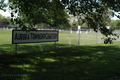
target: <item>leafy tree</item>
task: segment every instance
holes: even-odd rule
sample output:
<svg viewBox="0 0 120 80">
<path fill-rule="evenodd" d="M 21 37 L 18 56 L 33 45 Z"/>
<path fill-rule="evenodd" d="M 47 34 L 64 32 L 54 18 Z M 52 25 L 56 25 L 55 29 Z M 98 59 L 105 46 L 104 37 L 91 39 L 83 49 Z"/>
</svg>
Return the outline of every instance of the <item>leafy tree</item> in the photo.
<svg viewBox="0 0 120 80">
<path fill-rule="evenodd" d="M 119 20 L 116 26 L 117 26 L 118 29 L 120 29 L 120 20 Z"/>
<path fill-rule="evenodd" d="M 64 7 L 63 7 L 61 2 L 58 0 L 51 0 L 51 1 L 48 8 L 48 13 L 50 14 L 49 17 L 49 24 L 52 26 L 59 26 L 60 23 L 61 25 L 63 20 L 64 21 L 63 17 L 64 19 L 64 17 L 61 16 L 65 16 L 65 12 L 63 11 Z M 65 21 L 66 21 L 66 20 L 65 19 Z"/>
<path fill-rule="evenodd" d="M 27 23 L 28 23 L 30 27 L 29 28 L 31 31 L 31 27 L 34 29 L 33 27 L 37 24 L 43 22 L 45 22 L 46 18 L 45 16 L 46 16 L 47 9 L 45 9 L 49 6 L 46 4 L 50 3 L 46 0 L 33 0 L 35 1 L 31 0 L 11 0 L 9 1 L 13 3 L 10 3 L 10 9 L 12 10 L 11 15 L 12 18 L 11 19 L 12 23 L 14 19 L 15 22 L 17 22 L 15 23 L 20 25 L 18 26 L 23 26 L 24 31 L 25 30 L 28 28 L 24 25 Z M 19 14 L 18 15 L 16 18 L 15 14 Z"/>
<path fill-rule="evenodd" d="M 0 10 L 1 10 L 5 11 L 6 9 L 4 8 L 8 5 L 5 3 L 4 4 L 4 0 L 0 0 Z M 4 15 L 3 17 L 0 13 L 0 19 L 1 21 L 4 17 Z"/>
<path fill-rule="evenodd" d="M 13 3 L 11 3 L 10 7 L 12 11 L 11 16 L 12 16 L 12 20 L 13 22 L 13 18 L 15 22 L 16 20 L 16 23 L 21 24 L 20 26 L 24 24 L 25 21 L 26 22 L 31 26 L 33 27 L 37 24 L 43 23 L 48 24 L 51 26 L 59 27 L 66 26 L 66 25 L 69 26 L 69 22 L 67 18 L 68 17 L 65 11 L 64 12 L 64 8 L 63 6 L 59 0 L 39 0 L 39 1 L 37 0 L 33 1 L 25 0 L 21 1 L 23 0 L 9 0 Z M 15 19 L 14 19 L 15 15 L 14 17 L 15 13 L 16 13 L 20 16 Z M 23 21 L 24 19 L 24 22 L 22 22 Z M 25 25 L 24 27 L 26 28 Z M 22 4 L 19 4 L 20 3 Z"/>
<path fill-rule="evenodd" d="M 25 15 L 30 18 L 29 19 L 33 18 L 33 16 L 34 12 L 32 11 L 36 10 L 36 12 L 42 11 L 40 12 L 43 14 L 44 14 L 48 11 L 50 11 L 46 13 L 48 13 L 53 14 L 52 18 L 50 15 L 49 22 L 47 23 L 52 22 L 53 25 L 58 26 L 59 21 L 57 23 L 57 20 L 61 20 L 61 19 L 62 18 L 58 17 L 61 13 L 60 11 L 64 10 L 62 9 L 66 9 L 70 12 L 69 13 L 74 15 L 78 17 L 78 21 L 82 20 L 82 18 L 84 19 L 83 15 L 87 18 L 88 16 L 89 15 L 93 17 L 94 17 L 94 19 L 90 17 L 87 20 L 90 22 L 90 27 L 94 28 L 95 32 L 97 28 L 100 24 L 101 26 L 100 22 L 104 21 L 101 19 L 103 18 L 102 15 L 105 9 L 109 9 L 108 8 L 117 12 L 119 12 L 120 10 L 120 1 L 118 0 L 10 0 L 10 2 L 14 2 L 12 4 L 12 6 L 10 6 L 13 11 L 11 14 L 13 18 L 14 17 L 14 13 L 16 13 L 20 14 L 21 12 L 25 14 Z M 107 30 L 105 26 L 103 24 L 100 28 L 101 33 L 103 33 L 107 38 L 106 40 L 111 43 L 112 39 L 109 39 L 109 35 L 113 35 L 117 36 L 111 32 L 112 31 Z M 118 17 L 119 17 L 118 15 L 114 14 L 115 15 Z M 50 7 L 51 6 L 53 7 Z M 97 13 L 94 13 L 95 12 Z M 80 22 L 79 23 L 80 25 Z"/>
<path fill-rule="evenodd" d="M 108 25 L 112 27 L 114 29 L 120 29 L 120 20 L 112 20 Z"/>
<path fill-rule="evenodd" d="M 0 14 L 0 21 L 5 17 Z"/>
<path fill-rule="evenodd" d="M 78 21 L 74 20 L 73 21 L 71 24 L 72 27 L 77 27 L 78 25 Z"/>
<path fill-rule="evenodd" d="M 5 8 L 7 5 L 7 4 L 3 2 L 6 0 L 0 0 L 0 10 L 4 10 L 5 12 Z"/>
<path fill-rule="evenodd" d="M 72 14 L 76 15 L 76 12 L 78 16 L 84 15 L 83 19 L 85 18 L 87 21 L 88 27 L 93 28 L 97 33 L 98 25 L 99 27 L 99 28 L 102 34 L 103 34 L 107 37 L 104 39 L 106 44 L 107 43 L 110 42 L 111 44 L 113 40 L 119 36 L 117 35 L 112 33 L 112 30 L 108 30 L 105 25 L 107 24 L 105 23 L 103 17 L 106 17 L 102 14 L 105 14 L 105 10 L 111 9 L 115 11 L 119 11 L 120 9 L 119 5 L 118 5 L 120 2 L 117 0 L 111 0 L 107 1 L 101 0 L 69 0 L 68 5 L 69 5 L 68 8 Z M 114 36 L 114 38 L 109 37 L 111 36 Z M 79 18 L 82 20 L 80 16 Z M 114 15 L 116 15 L 115 13 Z"/>
<path fill-rule="evenodd" d="M 8 17 L 2 16 L 0 13 L 0 25 L 1 25 L 5 23 L 5 24 L 8 28 L 8 24 L 9 26 L 11 24 L 10 17 Z"/>
<path fill-rule="evenodd" d="M 91 14 L 87 14 L 85 17 L 85 19 L 84 19 L 88 26 L 89 27 L 93 28 L 96 32 L 98 28 L 99 27 L 103 27 L 107 26 L 107 24 L 111 21 L 110 16 L 111 15 L 112 17 L 112 12 L 111 12 L 106 8 L 103 6 L 101 6 L 101 7 L 97 9 Z"/>
<path fill-rule="evenodd" d="M 66 24 L 66 26 L 70 26 L 69 23 L 68 17 L 69 17 L 65 10 L 64 11 L 64 7 L 62 3 L 58 0 L 51 0 L 51 1 L 48 8 L 48 12 L 49 18 L 48 16 L 49 20 L 48 18 L 48 24 L 50 24 L 50 26 L 59 27 L 60 27 L 64 26 L 64 28 Z"/>
<path fill-rule="evenodd" d="M 87 23 L 85 22 L 84 22 L 81 27 L 88 27 Z"/>
</svg>

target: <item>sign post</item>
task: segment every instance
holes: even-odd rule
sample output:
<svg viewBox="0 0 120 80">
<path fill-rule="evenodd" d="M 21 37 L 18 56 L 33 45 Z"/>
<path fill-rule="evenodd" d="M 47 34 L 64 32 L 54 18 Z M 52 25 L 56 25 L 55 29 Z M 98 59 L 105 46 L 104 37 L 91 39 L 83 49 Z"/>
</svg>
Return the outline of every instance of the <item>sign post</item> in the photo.
<svg viewBox="0 0 120 80">
<path fill-rule="evenodd" d="M 54 42 L 54 48 L 56 51 L 56 42 Z"/>
<path fill-rule="evenodd" d="M 17 55 L 17 44 L 15 44 L 15 55 Z"/>
<path fill-rule="evenodd" d="M 20 30 L 13 30 L 12 33 L 12 44 L 15 44 L 15 54 L 17 54 L 17 44 L 26 43 L 32 43 L 47 42 L 55 42 L 55 49 L 56 47 L 56 41 L 58 41 L 58 31 L 55 30 L 55 31 L 44 30 L 32 31 L 29 32 Z"/>
<path fill-rule="evenodd" d="M 15 55 L 17 55 L 17 44 L 15 44 Z M 17 27 L 16 25 L 16 29 L 17 31 Z"/>
<path fill-rule="evenodd" d="M 12 44 L 16 44 L 27 43 L 33 43 L 46 42 L 54 42 L 58 41 L 58 31 L 51 31 L 45 30 L 47 31 L 42 30 L 34 31 L 30 31 L 30 32 L 18 30 L 13 30 L 12 33 Z"/>
<path fill-rule="evenodd" d="M 81 27 L 82 26 L 78 25 L 78 33 L 79 31 L 78 39 L 78 47 L 80 44 L 80 33 Z"/>
</svg>

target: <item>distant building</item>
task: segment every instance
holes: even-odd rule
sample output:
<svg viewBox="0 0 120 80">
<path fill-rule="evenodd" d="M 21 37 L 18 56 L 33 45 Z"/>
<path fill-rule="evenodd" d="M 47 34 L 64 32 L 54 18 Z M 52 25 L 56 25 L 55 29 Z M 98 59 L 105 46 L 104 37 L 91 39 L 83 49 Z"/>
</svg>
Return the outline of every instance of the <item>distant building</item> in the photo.
<svg viewBox="0 0 120 80">
<path fill-rule="evenodd" d="M 0 23 L 0 28 L 5 28 L 9 25 L 9 21 L 5 18 L 1 20 Z"/>
</svg>

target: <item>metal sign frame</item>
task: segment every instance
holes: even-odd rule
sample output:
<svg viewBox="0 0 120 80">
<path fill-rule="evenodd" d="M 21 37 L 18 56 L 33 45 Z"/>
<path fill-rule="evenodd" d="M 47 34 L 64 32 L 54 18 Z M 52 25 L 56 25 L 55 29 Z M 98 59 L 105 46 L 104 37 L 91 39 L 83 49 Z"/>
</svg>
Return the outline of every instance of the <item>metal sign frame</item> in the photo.
<svg viewBox="0 0 120 80">
<path fill-rule="evenodd" d="M 59 31 L 53 30 L 44 30 L 30 31 L 31 32 L 27 31 L 17 30 L 13 30 L 12 33 L 12 44 L 16 44 L 29 43 L 33 43 L 48 42 L 57 42 L 58 40 Z"/>
</svg>

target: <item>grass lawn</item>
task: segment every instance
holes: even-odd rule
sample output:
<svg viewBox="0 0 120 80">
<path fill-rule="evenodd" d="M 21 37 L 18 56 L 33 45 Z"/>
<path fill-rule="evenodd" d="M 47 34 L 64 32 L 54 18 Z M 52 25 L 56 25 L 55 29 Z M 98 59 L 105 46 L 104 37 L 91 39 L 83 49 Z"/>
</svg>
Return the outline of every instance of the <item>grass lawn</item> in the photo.
<svg viewBox="0 0 120 80">
<path fill-rule="evenodd" d="M 50 47 L 54 45 L 53 43 L 49 43 L 21 44 L 18 45 L 18 55 L 7 55 L 9 54 L 13 54 L 14 52 L 14 45 L 11 45 L 11 43 L 6 34 L 6 39 L 1 41 L 0 44 L 0 80 L 120 80 L 120 42 L 115 42 L 115 43 L 111 45 L 110 44 L 104 45 L 106 44 L 100 44 L 82 45 L 78 47 L 77 44 L 76 36 L 79 37 L 76 35 L 74 35 L 74 38 L 68 36 L 72 35 L 74 34 L 70 34 L 68 35 L 69 32 L 64 33 L 60 32 L 60 35 L 59 42 L 57 42 L 57 49 L 53 51 L 54 47 Z M 11 32 L 7 32 L 9 33 L 9 36 L 11 36 Z M 66 40 L 70 40 L 71 44 L 67 42 L 69 41 Z M 0 34 L 0 38 L 1 36 L 3 34 Z M 62 37 L 64 38 L 64 40 L 63 41 Z M 82 34 L 81 37 L 83 36 Z M 72 47 L 67 47 L 70 46 Z"/>
<path fill-rule="evenodd" d="M 56 43 L 61 44 L 65 44 L 70 46 L 71 45 L 78 45 L 78 33 L 75 32 L 77 31 L 73 31 L 73 33 L 70 33 L 70 31 L 59 31 L 59 42 Z M 91 32 L 87 34 L 85 33 L 87 32 L 82 32 L 80 35 L 80 45 L 95 44 L 96 44 L 96 33 L 95 32 Z M 0 30 L 0 45 L 3 44 L 11 44 L 12 42 L 12 31 L 6 31 L 8 30 L 4 31 L 6 30 Z M 99 43 L 103 43 L 103 40 L 101 40 L 102 36 L 99 32 L 98 34 L 98 38 L 97 42 Z"/>
</svg>

